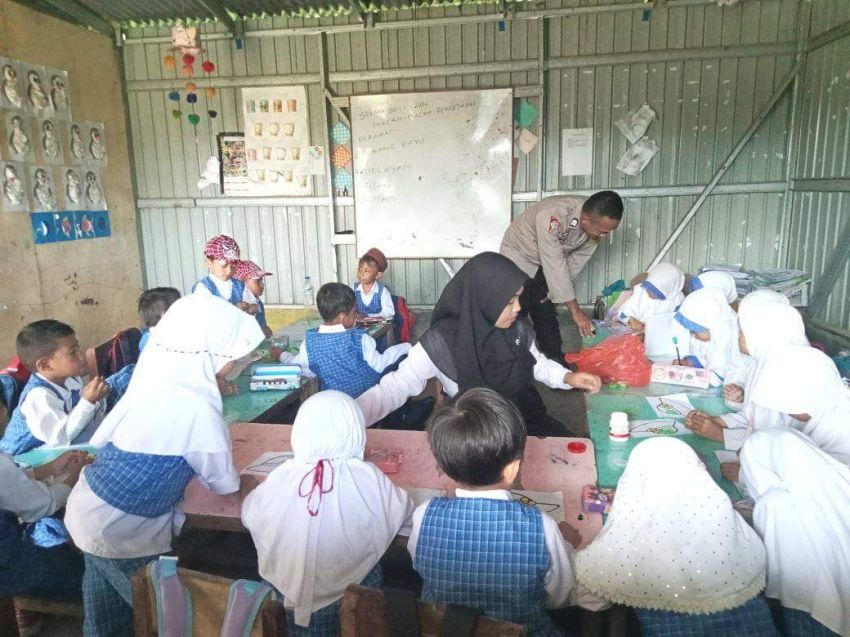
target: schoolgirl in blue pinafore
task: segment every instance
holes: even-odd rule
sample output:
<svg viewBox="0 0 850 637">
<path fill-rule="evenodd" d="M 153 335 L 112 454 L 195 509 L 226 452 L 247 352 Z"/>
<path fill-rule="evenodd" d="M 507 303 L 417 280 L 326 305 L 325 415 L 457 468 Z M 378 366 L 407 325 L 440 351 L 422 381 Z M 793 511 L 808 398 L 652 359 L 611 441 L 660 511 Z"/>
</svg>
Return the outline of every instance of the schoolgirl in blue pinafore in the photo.
<svg viewBox="0 0 850 637">
<path fill-rule="evenodd" d="M 68 501 L 65 522 L 76 546 L 83 550 L 87 567 L 82 586 L 85 610 L 84 633 L 87 637 L 132 634 L 132 600 L 130 581 L 132 574 L 160 555 L 171 550 L 172 533 L 181 526 L 184 517 L 177 507 L 187 485 L 194 476 L 215 493 L 226 494 L 239 490 L 238 475 L 235 470 L 216 377 L 229 371 L 228 363 L 250 353 L 264 337 L 254 318 L 215 296 L 193 294 L 176 301 L 159 323 L 138 363 L 130 389 L 104 421 L 90 443 L 102 449 L 94 463 L 85 469 Z"/>
</svg>

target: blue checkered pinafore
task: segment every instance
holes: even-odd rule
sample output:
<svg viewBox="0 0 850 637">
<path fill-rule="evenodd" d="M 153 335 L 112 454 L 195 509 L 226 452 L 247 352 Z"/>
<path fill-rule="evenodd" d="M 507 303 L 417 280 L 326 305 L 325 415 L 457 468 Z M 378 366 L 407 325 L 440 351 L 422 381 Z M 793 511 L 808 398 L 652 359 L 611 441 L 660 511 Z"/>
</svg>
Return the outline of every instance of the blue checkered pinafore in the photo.
<svg viewBox="0 0 850 637">
<path fill-rule="evenodd" d="M 341 391 L 355 399 L 379 382 L 381 374 L 369 366 L 364 359 L 362 341 L 365 331 L 356 327 L 342 332 L 333 332 L 319 333 L 317 329 L 307 330 L 305 341 L 310 369 L 319 379 L 321 391 L 331 389 Z"/>
<path fill-rule="evenodd" d="M 33 373 L 22 391 L 17 407 L 13 412 L 0 443 L 0 452 L 12 455 L 17 455 L 43 445 L 44 441 L 38 439 L 32 433 L 21 410 L 29 392 L 35 388 L 42 387 L 56 395 L 64 404 L 64 411 L 67 416 L 78 403 L 80 398 L 80 390 L 71 390 L 70 395 L 70 400 L 64 400 L 59 392 L 52 384 Z M 75 440 L 82 442 L 86 441 L 93 434 L 93 428 L 90 432 L 86 427 Z"/>
<path fill-rule="evenodd" d="M 229 279 L 232 283 L 230 299 L 226 299 L 232 304 L 236 304 L 242 301 L 245 287 L 245 283 L 243 281 L 233 278 Z M 221 294 L 218 288 L 213 281 L 210 275 L 202 279 L 192 287 L 192 292 L 194 292 L 198 285 L 203 285 L 214 296 L 221 298 Z"/>
<path fill-rule="evenodd" d="M 154 518 L 169 512 L 181 500 L 187 485 L 194 475 L 194 471 L 182 456 L 157 455 L 122 451 L 109 442 L 100 453 L 94 463 L 85 469 L 85 478 L 93 492 L 106 503 L 126 513 L 149 518 Z"/>
<path fill-rule="evenodd" d="M 356 283 L 354 287 L 357 309 L 361 314 L 370 315 L 379 315 L 382 309 L 381 300 L 382 293 L 385 287 L 382 283 L 375 281 L 372 298 L 370 304 L 366 305 L 363 300 L 361 287 Z"/>
<path fill-rule="evenodd" d="M 430 501 L 421 525 L 414 558 L 414 567 L 423 578 L 422 599 L 443 604 L 457 604 L 477 609 L 488 616 L 526 625 L 529 635 L 559 635 L 544 609 L 545 597 L 544 578 L 551 565 L 544 535 L 542 515 L 538 510 L 513 501 L 464 497 L 460 498 L 436 498 Z"/>
</svg>

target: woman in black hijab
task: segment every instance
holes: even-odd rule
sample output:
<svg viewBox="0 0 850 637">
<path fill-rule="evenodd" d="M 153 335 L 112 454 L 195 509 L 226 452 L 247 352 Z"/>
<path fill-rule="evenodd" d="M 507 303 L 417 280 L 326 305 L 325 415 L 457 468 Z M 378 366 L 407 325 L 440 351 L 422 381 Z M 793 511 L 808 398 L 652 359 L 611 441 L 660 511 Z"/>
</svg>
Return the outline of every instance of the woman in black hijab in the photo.
<svg viewBox="0 0 850 637">
<path fill-rule="evenodd" d="M 562 365 L 541 355 L 534 342 L 534 332 L 527 320 L 519 317 L 519 296 L 528 277 L 505 256 L 486 251 L 474 257 L 462 267 L 446 286 L 435 308 L 430 327 L 396 372 L 386 375 L 378 385 L 359 396 L 358 401 L 364 413 L 367 425 L 372 424 L 403 404 L 410 397 L 421 393 L 429 378 L 439 378 L 445 392 L 451 396 L 473 387 L 485 387 L 495 390 L 515 403 L 525 418 L 529 435 L 566 435 L 565 427 L 547 415 L 543 403 L 532 382 L 537 380 L 552 388 L 598 390 L 602 382 L 594 375 L 571 372 Z"/>
</svg>

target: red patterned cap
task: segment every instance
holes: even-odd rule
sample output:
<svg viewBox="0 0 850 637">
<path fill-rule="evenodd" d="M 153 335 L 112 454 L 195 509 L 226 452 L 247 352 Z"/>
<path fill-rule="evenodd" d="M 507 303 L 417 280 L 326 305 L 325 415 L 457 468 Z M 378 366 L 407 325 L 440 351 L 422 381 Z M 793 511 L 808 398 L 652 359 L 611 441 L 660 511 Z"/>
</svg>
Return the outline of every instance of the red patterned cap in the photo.
<svg viewBox="0 0 850 637">
<path fill-rule="evenodd" d="M 274 274 L 264 270 L 254 262 L 245 260 L 240 260 L 233 263 L 233 276 L 237 279 L 243 281 L 254 279 L 258 279 Z"/>
<path fill-rule="evenodd" d="M 387 258 L 385 257 L 384 253 L 377 248 L 372 248 L 364 254 L 364 257 L 370 257 L 377 263 L 379 271 L 382 272 L 386 271 L 388 264 Z"/>
<path fill-rule="evenodd" d="M 240 250 L 238 245 L 234 239 L 226 235 L 219 235 L 208 240 L 205 246 L 204 253 L 205 257 L 212 259 L 233 262 L 239 260 L 240 256 Z"/>
</svg>

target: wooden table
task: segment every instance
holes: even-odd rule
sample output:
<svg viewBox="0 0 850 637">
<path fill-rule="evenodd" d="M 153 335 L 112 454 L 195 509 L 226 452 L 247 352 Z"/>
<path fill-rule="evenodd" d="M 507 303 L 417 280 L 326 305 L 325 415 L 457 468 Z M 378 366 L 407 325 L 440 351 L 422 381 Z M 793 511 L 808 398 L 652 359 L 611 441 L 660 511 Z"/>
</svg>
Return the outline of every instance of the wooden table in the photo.
<svg viewBox="0 0 850 637">
<path fill-rule="evenodd" d="M 582 486 L 597 482 L 593 443 L 588 439 L 578 439 L 587 444 L 587 450 L 582 454 L 571 454 L 566 451 L 567 442 L 574 439 L 551 437 L 549 438 L 528 438 L 521 475 L 522 489 L 537 491 L 563 491 L 566 520 L 578 529 L 582 536 L 582 546 L 586 545 L 602 528 L 602 516 L 598 514 L 582 514 L 580 496 Z M 439 471 L 424 432 L 381 430 L 367 430 L 367 449 L 397 449 L 402 451 L 402 462 L 399 472 L 388 477 L 400 487 L 426 487 L 454 491 L 455 483 Z M 240 519 L 241 503 L 239 493 L 223 496 L 214 494 L 202 486 L 199 481 L 193 480 L 187 488 L 182 507 L 187 516 L 187 524 L 193 527 L 222 530 L 245 531 Z M 290 451 L 291 426 L 238 423 L 230 427 L 236 470 L 241 470 L 266 451 Z"/>
</svg>

